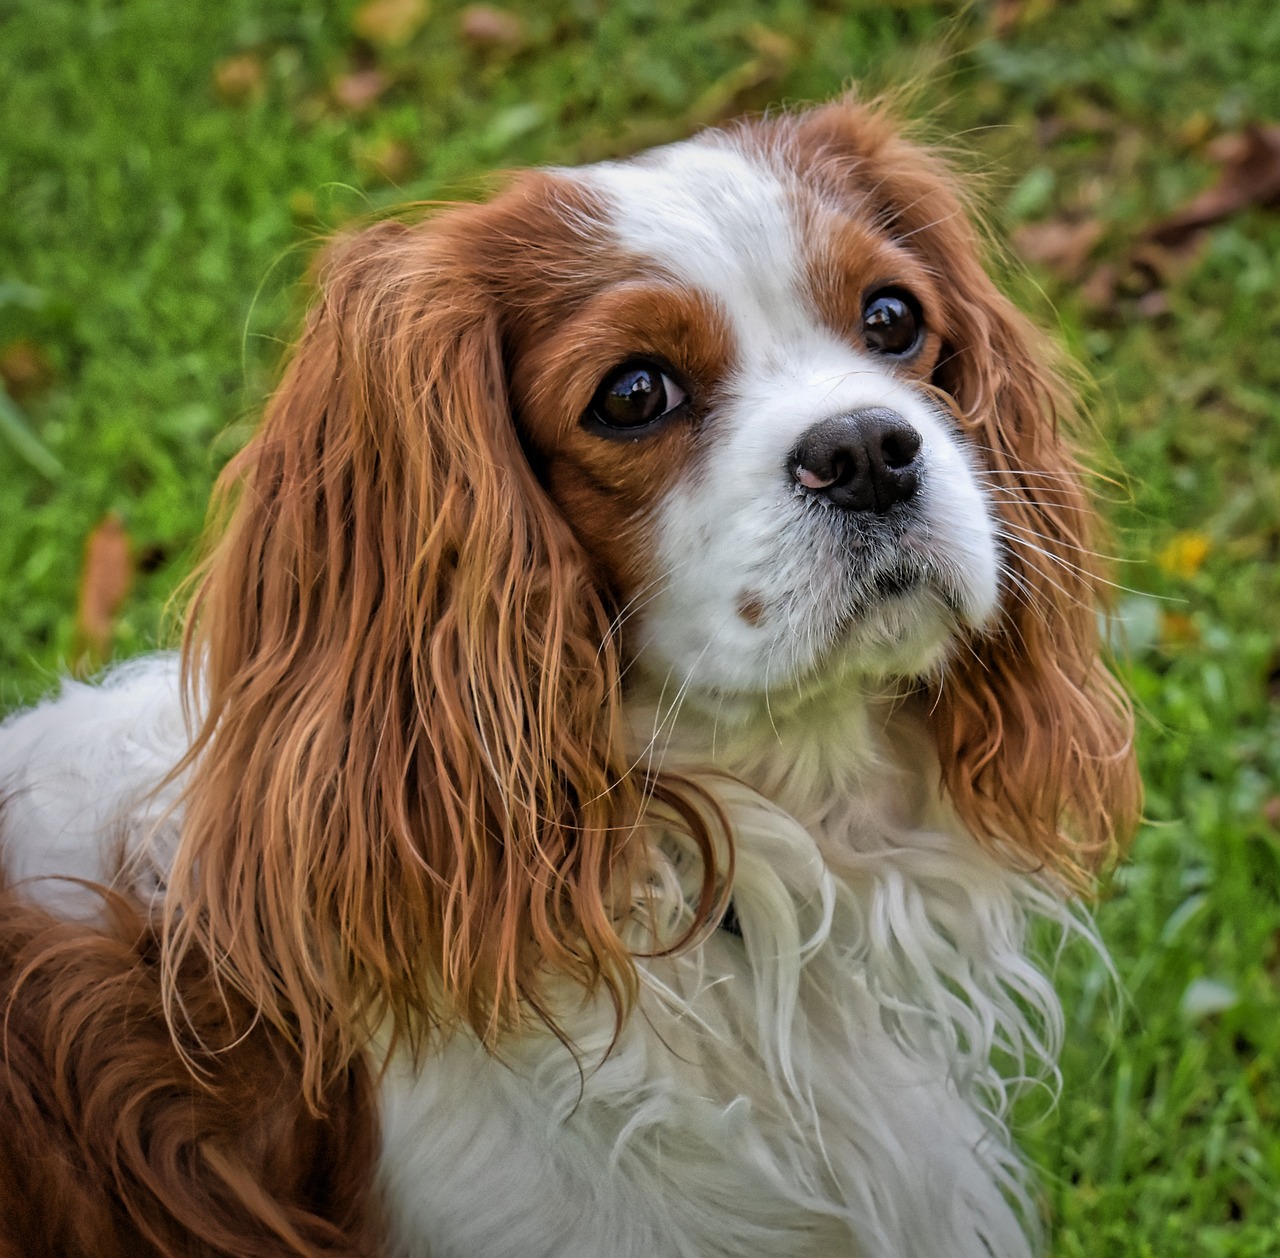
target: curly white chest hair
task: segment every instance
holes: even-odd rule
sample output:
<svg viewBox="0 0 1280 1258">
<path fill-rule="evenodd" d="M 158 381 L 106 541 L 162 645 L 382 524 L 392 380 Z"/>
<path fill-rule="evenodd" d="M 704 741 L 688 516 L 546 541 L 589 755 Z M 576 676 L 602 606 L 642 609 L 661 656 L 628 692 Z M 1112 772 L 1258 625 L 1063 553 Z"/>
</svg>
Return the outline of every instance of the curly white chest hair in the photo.
<svg viewBox="0 0 1280 1258">
<path fill-rule="evenodd" d="M 6 878 L 0 944 L 10 1063 L 4 1146 L 29 1168 L 0 1191 L 0 1216 L 35 1254 L 382 1254 L 437 1258 L 1028 1256 L 1042 1241 L 1036 1190 L 1006 1127 L 1018 1083 L 1053 1073 L 1062 1012 L 1026 941 L 1033 916 L 1076 928 L 1071 898 L 1133 820 L 1137 800 L 1128 709 L 1098 658 L 1093 517 L 1066 436 L 1071 407 L 1042 340 L 991 283 L 953 177 L 876 107 L 848 101 L 724 129 L 623 162 L 519 174 L 492 202 L 371 227 L 331 245 L 319 269 L 320 297 L 256 437 L 226 471 L 181 657 L 152 656 L 0 726 L 0 849 Z"/>
</svg>

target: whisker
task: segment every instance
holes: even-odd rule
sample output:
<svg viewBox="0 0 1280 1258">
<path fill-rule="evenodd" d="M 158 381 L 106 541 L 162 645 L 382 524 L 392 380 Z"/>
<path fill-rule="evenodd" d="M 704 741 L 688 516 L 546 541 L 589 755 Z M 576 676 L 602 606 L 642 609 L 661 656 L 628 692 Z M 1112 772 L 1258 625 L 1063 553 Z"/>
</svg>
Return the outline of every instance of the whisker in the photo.
<svg viewBox="0 0 1280 1258">
<path fill-rule="evenodd" d="M 1139 562 L 1134 559 L 1104 553 L 1034 529 L 1027 525 L 1005 519 L 1000 522 L 1003 529 L 1012 529 L 1045 542 L 1062 547 L 1067 550 L 1113 563 L 1134 563 Z"/>
</svg>

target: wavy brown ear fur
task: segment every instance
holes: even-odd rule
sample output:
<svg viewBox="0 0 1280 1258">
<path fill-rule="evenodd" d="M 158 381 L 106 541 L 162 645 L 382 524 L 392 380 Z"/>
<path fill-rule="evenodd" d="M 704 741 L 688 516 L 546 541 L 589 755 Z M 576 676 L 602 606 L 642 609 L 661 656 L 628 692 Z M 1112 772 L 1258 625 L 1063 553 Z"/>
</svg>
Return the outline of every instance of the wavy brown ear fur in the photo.
<svg viewBox="0 0 1280 1258">
<path fill-rule="evenodd" d="M 934 376 L 984 467 L 1003 547 L 1003 595 L 997 621 L 951 660 L 932 703 L 932 720 L 945 786 L 960 815 L 977 836 L 1025 863 L 1044 867 L 1080 888 L 1133 829 L 1140 806 L 1130 704 L 1101 658 L 1097 612 L 1105 582 L 1095 540 L 1099 530 L 1069 438 L 1071 396 L 1054 367 L 1056 352 L 990 280 L 982 264 L 982 244 L 945 161 L 903 137 L 888 108 L 848 101 L 815 111 L 800 122 L 804 141 L 828 167 L 842 166 L 859 196 L 894 234 L 931 264 L 944 294 L 944 357 Z"/>
<path fill-rule="evenodd" d="M 607 610 L 581 550 L 525 462 L 507 401 L 500 301 L 480 277 L 501 242 L 531 229 L 517 191 L 486 206 L 459 208 L 415 228 L 387 222 L 331 247 L 320 268 L 322 295 L 257 436 L 220 482 L 230 519 L 197 587 L 185 649 L 186 679 L 204 723 L 189 759 L 184 843 L 166 906 L 174 965 L 192 948 L 217 959 L 222 978 L 300 1045 L 310 1095 L 373 1033 L 421 1036 L 463 1022 L 489 1043 L 530 1008 L 544 1012 L 543 985 L 552 972 L 608 989 L 621 1010 L 634 991 L 635 971 L 611 921 L 610 891 L 624 881 L 638 794 L 619 756 L 618 663 Z M 328 1028 L 337 1027 L 341 1051 L 329 1054 Z"/>
</svg>

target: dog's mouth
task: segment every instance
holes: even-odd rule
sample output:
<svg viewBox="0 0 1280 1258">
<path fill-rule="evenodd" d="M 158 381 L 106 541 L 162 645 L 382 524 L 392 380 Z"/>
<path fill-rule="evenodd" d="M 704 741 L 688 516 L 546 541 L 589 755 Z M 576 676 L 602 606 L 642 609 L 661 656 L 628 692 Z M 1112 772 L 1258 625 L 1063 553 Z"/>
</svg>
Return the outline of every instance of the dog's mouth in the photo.
<svg viewBox="0 0 1280 1258">
<path fill-rule="evenodd" d="M 828 594 L 825 612 L 817 613 L 827 624 L 826 646 L 818 650 L 807 671 L 815 675 L 867 672 L 869 676 L 921 677 L 931 672 L 951 641 L 973 627 L 964 610 L 964 594 L 949 577 L 949 567 L 896 538 L 892 544 L 862 552 L 846 564 L 840 579 Z"/>
<path fill-rule="evenodd" d="M 835 593 L 838 601 L 843 604 L 844 619 L 854 619 L 872 614 L 882 607 L 923 592 L 939 584 L 938 569 L 912 528 L 904 522 L 877 521 L 875 527 L 859 529 L 840 538 Z"/>
<path fill-rule="evenodd" d="M 836 603 L 842 638 L 861 624 L 887 618 L 905 625 L 917 618 L 907 614 L 914 609 L 922 617 L 940 619 L 954 630 L 978 627 L 974 617 L 965 610 L 970 604 L 961 567 L 935 543 L 914 516 L 891 520 L 879 520 L 847 532 L 839 540 L 838 572 L 829 597 Z"/>
<path fill-rule="evenodd" d="M 918 569 L 903 567 L 896 567 L 876 574 L 871 583 L 871 589 L 877 599 L 886 600 L 911 593 L 918 589 L 926 580 L 925 573 Z"/>
</svg>

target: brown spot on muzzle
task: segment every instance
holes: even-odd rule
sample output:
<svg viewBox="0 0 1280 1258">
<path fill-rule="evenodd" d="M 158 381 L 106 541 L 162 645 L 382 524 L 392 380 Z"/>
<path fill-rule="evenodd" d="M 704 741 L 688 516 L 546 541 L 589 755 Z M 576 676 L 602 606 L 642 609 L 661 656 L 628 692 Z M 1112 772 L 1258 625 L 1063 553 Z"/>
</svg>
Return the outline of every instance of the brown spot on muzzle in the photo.
<svg viewBox="0 0 1280 1258">
<path fill-rule="evenodd" d="M 749 625 L 753 627 L 757 626 L 763 618 L 765 611 L 764 602 L 758 593 L 745 591 L 738 598 L 735 609 L 739 617 Z"/>
</svg>

